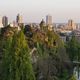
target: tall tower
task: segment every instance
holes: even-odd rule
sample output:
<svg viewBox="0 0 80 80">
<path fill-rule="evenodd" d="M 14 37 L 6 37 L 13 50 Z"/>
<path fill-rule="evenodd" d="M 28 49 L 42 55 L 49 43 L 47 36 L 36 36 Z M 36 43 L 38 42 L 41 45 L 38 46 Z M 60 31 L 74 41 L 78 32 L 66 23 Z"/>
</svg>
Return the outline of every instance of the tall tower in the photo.
<svg viewBox="0 0 80 80">
<path fill-rule="evenodd" d="M 22 15 L 18 14 L 16 18 L 16 22 L 17 24 L 21 24 L 22 22 Z"/>
<path fill-rule="evenodd" d="M 51 15 L 47 15 L 46 18 L 46 24 L 48 25 L 52 25 L 52 16 Z"/>
<path fill-rule="evenodd" d="M 69 19 L 71 20 L 68 20 L 68 29 L 73 30 L 77 29 L 76 28 L 76 25 L 73 20 Z"/>
<path fill-rule="evenodd" d="M 2 19 L 1 15 L 0 18 L 0 28 L 3 28 Z"/>
<path fill-rule="evenodd" d="M 2 22 L 2 23 L 5 28 L 8 24 L 8 17 L 4 16 L 3 15 Z"/>
</svg>

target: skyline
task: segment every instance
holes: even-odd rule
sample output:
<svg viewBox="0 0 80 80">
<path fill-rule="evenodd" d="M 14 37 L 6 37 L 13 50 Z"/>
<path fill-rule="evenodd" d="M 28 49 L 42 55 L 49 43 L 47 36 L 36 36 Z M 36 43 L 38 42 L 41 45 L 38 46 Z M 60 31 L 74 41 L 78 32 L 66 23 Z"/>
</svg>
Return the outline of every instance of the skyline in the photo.
<svg viewBox="0 0 80 80">
<path fill-rule="evenodd" d="M 72 19 L 76 22 L 80 22 L 80 0 L 54 0 L 56 1 L 52 0 L 47 1 L 49 0 L 33 0 L 35 1 L 31 0 L 13 0 L 15 1 L 9 0 L 4 1 L 6 0 L 0 0 L 0 16 L 5 16 L 5 14 L 8 18 L 9 16 L 9 21 L 12 21 L 16 20 L 16 17 L 19 12 L 23 17 L 24 22 L 37 22 L 39 23 L 42 19 L 42 17 L 45 21 L 46 15 L 50 14 L 52 16 L 53 20 L 53 22 L 63 22 L 61 23 L 67 22 L 68 19 Z"/>
</svg>

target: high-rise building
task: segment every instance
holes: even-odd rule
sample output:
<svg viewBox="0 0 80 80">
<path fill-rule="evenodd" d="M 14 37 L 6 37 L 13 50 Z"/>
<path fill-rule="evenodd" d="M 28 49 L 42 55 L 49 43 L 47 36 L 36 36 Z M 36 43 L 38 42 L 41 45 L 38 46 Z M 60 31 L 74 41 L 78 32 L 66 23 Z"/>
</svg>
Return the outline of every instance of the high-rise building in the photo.
<svg viewBox="0 0 80 80">
<path fill-rule="evenodd" d="M 3 15 L 2 22 L 2 23 L 5 28 L 8 24 L 8 17 L 4 16 Z"/>
<path fill-rule="evenodd" d="M 0 18 L 0 28 L 3 28 L 2 19 L 1 15 Z"/>
<path fill-rule="evenodd" d="M 76 25 L 73 20 L 69 19 L 71 20 L 68 20 L 68 29 L 73 30 L 77 29 L 76 28 Z"/>
<path fill-rule="evenodd" d="M 46 24 L 48 25 L 52 25 L 52 16 L 51 15 L 47 15 L 46 18 Z"/>
<path fill-rule="evenodd" d="M 22 22 L 22 15 L 18 14 L 16 18 L 16 22 L 17 24 L 21 24 Z"/>
</svg>

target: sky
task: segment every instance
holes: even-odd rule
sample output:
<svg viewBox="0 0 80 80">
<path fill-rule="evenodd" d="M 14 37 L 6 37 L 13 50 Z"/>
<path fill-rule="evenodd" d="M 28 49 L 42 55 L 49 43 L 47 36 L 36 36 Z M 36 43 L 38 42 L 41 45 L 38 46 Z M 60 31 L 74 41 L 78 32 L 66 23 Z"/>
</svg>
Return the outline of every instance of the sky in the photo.
<svg viewBox="0 0 80 80">
<path fill-rule="evenodd" d="M 9 21 L 14 21 L 16 18 L 16 16 L 19 12 L 23 17 L 23 21 L 27 23 L 28 22 L 38 22 L 38 23 L 43 19 L 45 20 L 46 15 L 50 14 L 51 16 L 52 14 L 53 22 L 58 22 L 56 23 L 60 22 L 62 23 L 63 21 L 63 23 L 68 21 L 68 19 L 72 19 L 76 22 L 80 22 L 80 0 L 0 0 L 0 16 L 4 16 L 5 15 L 9 17 Z"/>
</svg>

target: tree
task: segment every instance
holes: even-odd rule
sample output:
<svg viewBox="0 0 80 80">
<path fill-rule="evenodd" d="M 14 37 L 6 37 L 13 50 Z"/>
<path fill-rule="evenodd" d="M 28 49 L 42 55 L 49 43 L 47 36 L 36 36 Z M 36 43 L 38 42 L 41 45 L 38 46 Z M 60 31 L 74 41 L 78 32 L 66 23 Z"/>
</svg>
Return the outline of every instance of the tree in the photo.
<svg viewBox="0 0 80 80">
<path fill-rule="evenodd" d="M 35 78 L 32 68 L 32 66 L 29 52 L 30 52 L 26 41 L 25 38 L 25 37 L 22 31 L 18 32 L 20 33 L 14 35 L 13 38 L 8 39 L 5 45 L 4 53 L 2 63 L 2 70 L 3 72 L 2 73 L 1 80 L 35 80 Z"/>
<path fill-rule="evenodd" d="M 72 36 L 72 39 L 67 43 L 66 50 L 68 54 L 70 59 L 71 59 L 71 61 L 77 60 L 77 57 L 80 57 L 78 56 L 79 50 L 79 46 L 80 44 L 77 40 L 75 36 Z"/>
<path fill-rule="evenodd" d="M 73 74 L 72 77 L 68 80 L 77 80 L 75 76 Z"/>
<path fill-rule="evenodd" d="M 62 44 L 62 48 L 58 43 L 57 47 L 55 46 L 47 47 L 44 42 L 43 44 L 38 42 L 37 45 L 38 56 L 37 65 L 38 66 L 37 69 L 37 75 L 39 79 L 41 77 L 45 80 L 50 80 L 55 79 L 53 80 L 59 80 L 57 78 L 59 78 L 61 80 L 64 78 L 64 80 L 69 76 L 68 73 L 69 75 L 68 70 L 69 69 L 70 71 L 70 65 L 67 63 L 65 62 L 68 61 L 68 57 L 65 52 L 65 50 Z M 55 78 L 56 76 L 56 79 Z"/>
<path fill-rule="evenodd" d="M 37 66 L 36 71 L 35 69 L 37 80 L 39 79 L 48 80 L 60 80 L 58 79 L 62 80 L 64 77 L 64 80 L 68 77 L 69 77 L 69 73 L 68 70 L 69 72 L 71 68 L 70 66 L 67 62 L 68 60 L 69 62 L 68 57 L 66 54 L 65 48 L 63 43 L 59 37 L 55 32 L 51 31 L 47 31 L 46 33 L 45 31 L 45 36 L 38 38 L 36 36 L 37 48 L 36 46 L 37 50 L 37 54 L 38 54 L 36 66 Z M 44 38 L 43 39 L 43 40 L 40 39 Z M 40 36 L 39 34 L 38 36 Z M 45 40 L 46 38 L 46 42 Z"/>
</svg>

